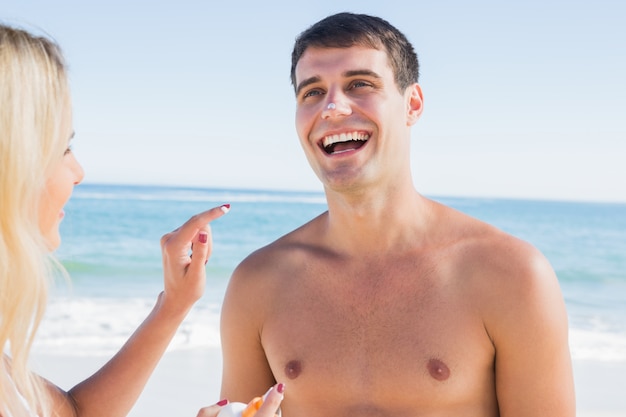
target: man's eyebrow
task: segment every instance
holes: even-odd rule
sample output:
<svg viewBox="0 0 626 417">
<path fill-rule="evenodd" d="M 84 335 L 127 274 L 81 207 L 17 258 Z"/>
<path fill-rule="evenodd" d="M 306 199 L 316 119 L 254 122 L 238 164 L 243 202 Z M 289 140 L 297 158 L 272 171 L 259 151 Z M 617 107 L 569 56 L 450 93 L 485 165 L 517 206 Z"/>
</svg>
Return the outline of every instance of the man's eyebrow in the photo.
<svg viewBox="0 0 626 417">
<path fill-rule="evenodd" d="M 366 76 L 367 76 L 379 79 L 382 77 L 377 73 L 373 71 L 365 69 L 360 69 L 362 70 L 353 70 L 347 71 L 342 75 L 345 77 Z"/>
<path fill-rule="evenodd" d="M 307 86 L 320 81 L 320 77 L 318 76 L 314 76 L 304 80 L 300 83 L 298 85 L 296 89 L 296 96 L 299 95 L 300 91 Z"/>
</svg>

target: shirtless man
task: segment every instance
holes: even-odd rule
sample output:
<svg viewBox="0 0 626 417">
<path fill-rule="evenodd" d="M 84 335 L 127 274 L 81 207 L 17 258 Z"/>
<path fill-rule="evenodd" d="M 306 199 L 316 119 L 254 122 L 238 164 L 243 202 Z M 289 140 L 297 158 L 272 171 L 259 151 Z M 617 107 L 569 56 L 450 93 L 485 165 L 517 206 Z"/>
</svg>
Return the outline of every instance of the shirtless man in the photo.
<svg viewBox="0 0 626 417">
<path fill-rule="evenodd" d="M 414 188 L 410 166 L 410 131 L 422 113 L 423 99 L 418 80 L 418 60 L 408 40 L 384 19 L 344 13 L 321 20 L 299 36 L 293 50 L 291 75 L 297 99 L 296 124 L 301 144 L 312 168 L 324 185 L 328 211 L 246 258 L 235 270 L 228 288 L 222 311 L 223 373 L 222 397 L 244 402 L 278 381 L 285 381 L 290 393 L 282 404 L 283 417 L 418 417 L 432 416 L 495 417 L 560 417 L 576 415 L 566 311 L 556 276 L 547 260 L 531 245 L 478 220 L 422 196 Z"/>
</svg>

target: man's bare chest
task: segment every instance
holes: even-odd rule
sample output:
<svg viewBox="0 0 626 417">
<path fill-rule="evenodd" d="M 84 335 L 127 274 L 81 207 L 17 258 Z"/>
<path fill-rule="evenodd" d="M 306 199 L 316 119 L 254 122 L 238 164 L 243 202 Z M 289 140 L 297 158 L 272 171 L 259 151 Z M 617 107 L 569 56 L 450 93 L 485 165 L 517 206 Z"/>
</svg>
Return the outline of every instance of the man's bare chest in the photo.
<svg viewBox="0 0 626 417">
<path fill-rule="evenodd" d="M 468 304 L 447 288 L 446 283 L 432 278 L 410 283 L 411 276 L 392 275 L 405 272 L 405 267 L 391 271 L 361 270 L 360 281 L 344 282 L 339 271 L 322 273 L 318 279 L 305 279 L 287 284 L 279 306 L 275 306 L 265 322 L 261 337 L 268 360 L 277 380 L 285 381 L 290 384 L 290 390 L 319 391 L 324 381 L 332 380 L 346 391 L 347 397 L 353 396 L 356 404 L 361 396 L 397 396 L 401 401 L 409 398 L 431 404 L 439 398 L 443 401 L 452 398 L 462 402 L 471 398 L 475 392 L 493 383 L 493 352 L 479 317 L 469 311 Z M 389 384 L 396 386 L 394 393 L 389 392 Z M 378 401 L 386 401 L 391 399 L 381 397 Z"/>
</svg>

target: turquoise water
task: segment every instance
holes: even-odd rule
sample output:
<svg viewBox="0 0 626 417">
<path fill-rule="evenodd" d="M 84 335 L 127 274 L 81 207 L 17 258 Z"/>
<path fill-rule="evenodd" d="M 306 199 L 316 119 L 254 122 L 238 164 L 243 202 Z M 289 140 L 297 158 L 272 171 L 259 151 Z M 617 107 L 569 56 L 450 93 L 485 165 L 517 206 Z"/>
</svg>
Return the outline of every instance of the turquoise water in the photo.
<svg viewBox="0 0 626 417">
<path fill-rule="evenodd" d="M 72 349 L 78 353 L 113 352 L 148 312 L 162 286 L 159 238 L 165 233 L 175 228 L 195 213 L 223 203 L 232 203 L 231 212 L 212 223 L 214 252 L 207 266 L 208 282 L 206 294 L 190 314 L 172 348 L 177 349 L 219 344 L 218 320 L 221 301 L 230 271 L 249 253 L 325 211 L 325 200 L 321 193 L 215 189 L 89 185 L 79 185 L 66 208 L 66 215 L 61 228 L 63 243 L 57 254 L 72 276 L 72 287 L 60 283 L 52 298 L 47 318 L 40 332 L 39 349 Z M 626 205 L 464 198 L 433 198 L 488 222 L 535 245 L 548 257 L 558 275 L 570 317 L 570 341 L 574 358 L 588 358 L 626 362 Z"/>
</svg>

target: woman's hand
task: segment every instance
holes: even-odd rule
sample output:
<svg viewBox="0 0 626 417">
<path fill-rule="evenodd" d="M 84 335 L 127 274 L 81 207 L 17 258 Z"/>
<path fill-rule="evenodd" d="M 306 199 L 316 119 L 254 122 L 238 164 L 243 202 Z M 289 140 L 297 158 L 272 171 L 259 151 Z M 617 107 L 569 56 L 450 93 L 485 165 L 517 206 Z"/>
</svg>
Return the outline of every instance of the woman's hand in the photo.
<svg viewBox="0 0 626 417">
<path fill-rule="evenodd" d="M 284 384 L 280 383 L 270 388 L 263 398 L 262 404 L 255 413 L 251 414 L 251 417 L 270 417 L 281 416 L 278 412 L 281 403 L 284 397 L 283 393 L 285 388 Z M 227 400 L 222 400 L 216 404 L 208 407 L 203 408 L 198 412 L 197 417 L 217 417 L 222 408 L 229 403 Z M 251 407 L 257 399 L 250 401 L 247 410 L 255 407 Z"/>
<path fill-rule="evenodd" d="M 179 228 L 163 236 L 160 241 L 161 245 L 164 275 L 164 292 L 161 298 L 162 306 L 167 306 L 174 311 L 185 314 L 204 293 L 206 277 L 205 265 L 212 251 L 212 238 L 209 223 L 228 212 L 230 205 L 223 205 L 195 215 Z"/>
</svg>

